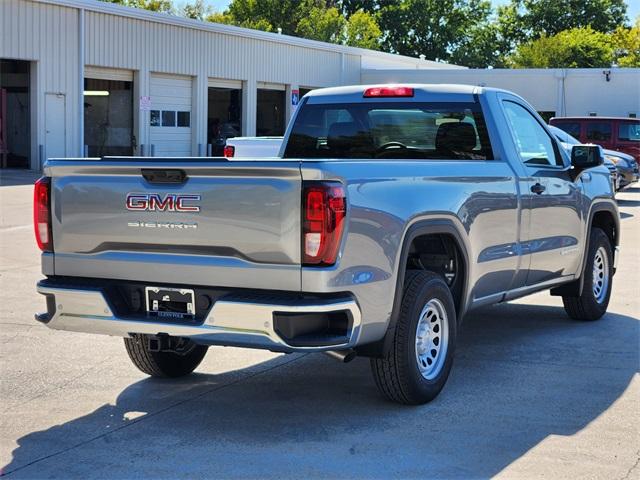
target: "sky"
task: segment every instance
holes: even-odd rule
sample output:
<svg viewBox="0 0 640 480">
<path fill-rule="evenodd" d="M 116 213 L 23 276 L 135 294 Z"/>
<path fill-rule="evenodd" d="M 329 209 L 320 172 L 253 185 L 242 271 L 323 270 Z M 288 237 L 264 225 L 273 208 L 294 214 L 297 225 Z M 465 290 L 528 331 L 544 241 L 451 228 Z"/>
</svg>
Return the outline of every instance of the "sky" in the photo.
<svg viewBox="0 0 640 480">
<path fill-rule="evenodd" d="M 627 14 L 632 23 L 639 14 L 640 16 L 640 0 L 627 0 L 626 2 L 628 6 Z M 227 7 L 231 0 L 205 0 L 214 10 L 219 11 L 223 11 Z M 491 0 L 494 7 L 498 5 L 509 3 L 510 0 Z"/>
</svg>

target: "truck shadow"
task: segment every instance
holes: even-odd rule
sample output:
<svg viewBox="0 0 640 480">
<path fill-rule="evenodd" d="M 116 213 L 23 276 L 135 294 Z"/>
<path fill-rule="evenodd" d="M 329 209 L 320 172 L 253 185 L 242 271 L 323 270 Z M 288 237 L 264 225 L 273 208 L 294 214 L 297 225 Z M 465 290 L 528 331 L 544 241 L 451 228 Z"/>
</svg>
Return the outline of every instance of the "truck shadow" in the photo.
<svg viewBox="0 0 640 480">
<path fill-rule="evenodd" d="M 617 202 L 618 206 L 623 207 L 635 207 L 640 206 L 640 200 L 632 200 L 618 199 Z"/>
<path fill-rule="evenodd" d="M 29 185 L 33 185 L 35 182 L 41 175 L 40 173 L 30 170 L 18 169 L 4 169 L 0 171 L 0 187 L 6 186 Z"/>
<path fill-rule="evenodd" d="M 174 382 L 146 379 L 126 387 L 114 405 L 107 404 L 86 416 L 20 438 L 11 462 L 2 470 L 11 477 L 96 477 L 129 478 L 155 476 L 159 478 L 193 477 L 296 478 L 325 477 L 375 478 L 410 477 L 484 478 L 495 475 L 551 435 L 570 437 L 598 418 L 621 396 L 638 370 L 640 324 L 636 318 L 610 313 L 600 322 L 584 323 L 569 320 L 560 307 L 507 304 L 476 311 L 466 319 L 450 381 L 436 401 L 421 407 L 405 407 L 384 401 L 377 393 L 365 358 L 344 366 L 322 355 L 280 357 L 246 370 L 215 375 L 200 374 Z"/>
</svg>

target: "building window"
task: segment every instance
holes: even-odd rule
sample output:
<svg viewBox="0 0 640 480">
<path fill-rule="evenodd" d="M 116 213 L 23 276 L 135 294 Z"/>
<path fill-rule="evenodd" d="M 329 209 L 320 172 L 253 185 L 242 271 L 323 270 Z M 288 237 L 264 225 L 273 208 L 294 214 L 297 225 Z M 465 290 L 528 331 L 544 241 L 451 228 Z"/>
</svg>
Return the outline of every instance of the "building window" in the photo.
<svg viewBox="0 0 640 480">
<path fill-rule="evenodd" d="M 180 127 L 190 127 L 190 112 L 186 111 L 180 111 L 178 112 L 177 113 L 177 126 Z"/>
<path fill-rule="evenodd" d="M 539 111 L 537 112 L 544 121 L 544 122 L 548 124 L 551 118 L 554 117 L 555 117 L 555 111 Z"/>
<path fill-rule="evenodd" d="M 84 141 L 90 157 L 117 156 L 132 155 L 134 150 L 133 117 L 133 82 L 85 78 L 84 85 Z"/>
<path fill-rule="evenodd" d="M 162 126 L 165 127 L 175 127 L 176 125 L 176 112 L 174 111 L 164 111 L 163 109 L 162 114 Z"/>
<path fill-rule="evenodd" d="M 151 110 L 150 113 L 150 126 L 158 127 L 161 126 L 160 117 L 160 111 L 158 110 Z"/>
</svg>

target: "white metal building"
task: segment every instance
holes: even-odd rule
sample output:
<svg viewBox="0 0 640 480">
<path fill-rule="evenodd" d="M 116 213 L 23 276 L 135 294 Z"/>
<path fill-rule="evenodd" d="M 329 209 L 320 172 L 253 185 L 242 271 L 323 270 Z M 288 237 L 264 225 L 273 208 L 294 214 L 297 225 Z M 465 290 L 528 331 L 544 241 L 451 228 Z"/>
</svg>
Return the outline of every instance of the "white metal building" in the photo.
<svg viewBox="0 0 640 480">
<path fill-rule="evenodd" d="M 129 155 L 134 154 L 165 156 L 219 154 L 226 137 L 237 135 L 281 135 L 297 97 L 307 89 L 360 82 L 362 68 L 460 68 L 417 59 L 229 26 L 196 21 L 90 0 L 0 0 L 0 85 L 4 107 L 0 112 L 0 127 L 4 165 L 38 169 L 44 158 L 67 156 Z"/>
<path fill-rule="evenodd" d="M 47 157 L 131 155 L 179 156 L 221 154 L 226 137 L 241 135 L 281 135 L 297 101 L 308 89 L 349 84 L 401 82 L 430 83 L 461 83 L 502 87 L 519 93 L 547 117 L 553 115 L 640 115 L 640 69 L 474 70 L 435 62 L 212 23 L 201 22 L 92 0 L 0 0 L 0 166 L 38 168 Z"/>
<path fill-rule="evenodd" d="M 363 69 L 361 76 L 361 83 L 408 82 L 413 83 L 454 83 L 486 86 L 506 89 L 515 92 L 524 98 L 547 119 L 553 116 L 588 116 L 588 115 L 625 117 L 629 116 L 640 117 L 640 68 L 582 69 L 405 69 Z"/>
</svg>

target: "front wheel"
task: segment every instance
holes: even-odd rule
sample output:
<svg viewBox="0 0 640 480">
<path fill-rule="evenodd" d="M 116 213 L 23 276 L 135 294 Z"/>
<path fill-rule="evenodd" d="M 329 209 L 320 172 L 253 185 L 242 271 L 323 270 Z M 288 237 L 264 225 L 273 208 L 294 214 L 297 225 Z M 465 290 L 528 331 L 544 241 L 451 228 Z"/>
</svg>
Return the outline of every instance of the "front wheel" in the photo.
<svg viewBox="0 0 640 480">
<path fill-rule="evenodd" d="M 586 260 L 587 264 L 584 273 L 584 282 L 582 294 L 577 297 L 562 296 L 565 310 L 570 317 L 577 320 L 591 321 L 600 319 L 606 312 L 609 302 L 611 293 L 613 276 L 613 256 L 611 243 L 608 237 L 601 228 L 593 228 L 590 235 L 588 252 Z"/>
<path fill-rule="evenodd" d="M 195 344 L 190 340 L 182 338 L 176 340 L 173 350 L 169 351 L 157 351 L 150 349 L 149 335 L 134 334 L 129 338 L 124 339 L 125 347 L 132 362 L 140 371 L 154 377 L 181 377 L 190 374 L 202 361 L 209 347 Z"/>
<path fill-rule="evenodd" d="M 371 358 L 371 367 L 376 384 L 381 393 L 391 400 L 399 403 L 416 405 L 426 403 L 435 398 L 442 389 L 448 377 L 452 364 L 456 341 L 456 314 L 452 295 L 444 279 L 435 273 L 423 271 L 411 273 L 406 279 L 403 295 L 400 314 L 395 328 L 392 346 L 383 358 Z"/>
</svg>

